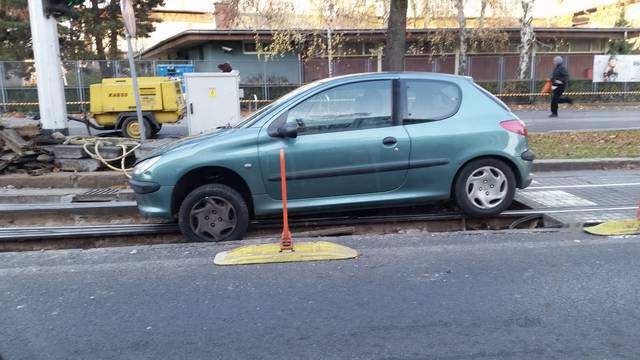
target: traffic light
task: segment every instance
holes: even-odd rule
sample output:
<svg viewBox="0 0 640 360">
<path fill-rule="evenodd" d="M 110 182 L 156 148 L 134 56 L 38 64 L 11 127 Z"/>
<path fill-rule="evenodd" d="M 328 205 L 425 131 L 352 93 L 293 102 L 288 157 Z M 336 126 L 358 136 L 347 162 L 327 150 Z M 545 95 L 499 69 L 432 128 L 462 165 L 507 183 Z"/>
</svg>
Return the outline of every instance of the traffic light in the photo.
<svg viewBox="0 0 640 360">
<path fill-rule="evenodd" d="M 83 3 L 83 0 L 43 0 L 43 8 L 44 12 L 47 17 L 52 16 L 56 17 L 63 16 L 69 16 L 73 14 L 72 7 Z"/>
</svg>

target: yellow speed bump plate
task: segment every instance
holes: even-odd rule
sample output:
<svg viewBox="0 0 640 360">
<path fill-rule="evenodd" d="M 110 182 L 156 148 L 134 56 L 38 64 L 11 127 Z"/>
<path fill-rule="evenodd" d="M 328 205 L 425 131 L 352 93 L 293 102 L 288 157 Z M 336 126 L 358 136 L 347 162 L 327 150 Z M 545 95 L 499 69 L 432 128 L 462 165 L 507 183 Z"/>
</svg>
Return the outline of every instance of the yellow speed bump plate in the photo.
<svg viewBox="0 0 640 360">
<path fill-rule="evenodd" d="M 287 251 L 280 252 L 280 244 L 271 244 L 249 245 L 218 253 L 214 259 L 214 264 L 219 265 L 238 265 L 308 261 L 335 260 L 351 259 L 358 256 L 357 251 L 348 247 L 329 242 L 320 241 L 318 242 L 308 242 L 294 243 L 295 252 Z"/>
<path fill-rule="evenodd" d="M 631 235 L 640 234 L 640 221 L 633 219 L 628 220 L 615 220 L 607 221 L 598 225 L 584 228 L 585 232 L 596 235 L 608 236 L 623 235 Z"/>
</svg>

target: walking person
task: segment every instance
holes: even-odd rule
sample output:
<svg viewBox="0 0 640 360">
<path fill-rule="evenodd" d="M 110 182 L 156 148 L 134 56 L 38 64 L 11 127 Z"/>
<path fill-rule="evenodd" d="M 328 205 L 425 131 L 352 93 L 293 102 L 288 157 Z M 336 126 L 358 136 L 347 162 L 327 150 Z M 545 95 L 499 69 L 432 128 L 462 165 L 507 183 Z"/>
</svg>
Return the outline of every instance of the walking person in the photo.
<svg viewBox="0 0 640 360">
<path fill-rule="evenodd" d="M 553 60 L 555 66 L 551 78 L 552 86 L 551 113 L 549 117 L 558 117 L 558 103 L 566 103 L 573 104 L 573 100 L 566 96 L 561 96 L 568 86 L 569 76 L 567 68 L 563 65 L 563 60 L 561 56 L 556 56 Z"/>
</svg>

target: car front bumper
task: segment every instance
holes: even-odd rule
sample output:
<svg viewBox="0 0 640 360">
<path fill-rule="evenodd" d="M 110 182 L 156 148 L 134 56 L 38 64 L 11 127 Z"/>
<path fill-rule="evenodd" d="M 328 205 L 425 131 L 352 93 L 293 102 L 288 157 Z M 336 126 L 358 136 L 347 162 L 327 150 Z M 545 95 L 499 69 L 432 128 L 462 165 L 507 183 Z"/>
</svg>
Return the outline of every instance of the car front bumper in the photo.
<svg viewBox="0 0 640 360">
<path fill-rule="evenodd" d="M 136 194 L 136 198 L 139 211 L 145 216 L 149 217 L 158 218 L 169 219 L 173 218 L 171 202 L 174 186 L 162 186 L 154 182 L 130 179 L 129 184 Z"/>
</svg>

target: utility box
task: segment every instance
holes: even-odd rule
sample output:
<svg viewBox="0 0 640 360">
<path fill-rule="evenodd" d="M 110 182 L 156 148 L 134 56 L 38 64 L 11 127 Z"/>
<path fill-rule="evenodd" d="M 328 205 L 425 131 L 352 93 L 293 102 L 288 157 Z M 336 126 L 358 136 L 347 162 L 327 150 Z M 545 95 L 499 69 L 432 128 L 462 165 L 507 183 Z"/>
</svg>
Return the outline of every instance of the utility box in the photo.
<svg viewBox="0 0 640 360">
<path fill-rule="evenodd" d="M 185 73 L 184 78 L 187 96 L 187 114 L 189 135 L 195 135 L 216 130 L 216 128 L 225 126 L 229 124 L 234 124 L 240 121 L 240 79 L 238 71 L 233 71 L 226 73 L 222 72 L 218 73 Z"/>
</svg>

